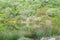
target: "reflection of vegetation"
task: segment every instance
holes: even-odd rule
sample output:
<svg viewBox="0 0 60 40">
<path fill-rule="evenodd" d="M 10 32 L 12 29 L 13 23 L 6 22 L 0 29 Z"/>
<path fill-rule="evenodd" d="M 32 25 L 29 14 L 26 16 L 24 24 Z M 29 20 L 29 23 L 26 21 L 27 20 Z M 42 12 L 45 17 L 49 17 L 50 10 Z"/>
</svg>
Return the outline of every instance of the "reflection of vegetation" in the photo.
<svg viewBox="0 0 60 40">
<path fill-rule="evenodd" d="M 1 31 L 0 35 L 1 33 L 0 38 L 2 40 L 31 40 L 37 38 L 39 38 L 45 36 L 53 36 L 60 35 L 60 30 L 59 32 L 60 28 L 60 4 L 59 6 L 60 1 L 58 0 L 0 0 L 0 31 Z"/>
</svg>

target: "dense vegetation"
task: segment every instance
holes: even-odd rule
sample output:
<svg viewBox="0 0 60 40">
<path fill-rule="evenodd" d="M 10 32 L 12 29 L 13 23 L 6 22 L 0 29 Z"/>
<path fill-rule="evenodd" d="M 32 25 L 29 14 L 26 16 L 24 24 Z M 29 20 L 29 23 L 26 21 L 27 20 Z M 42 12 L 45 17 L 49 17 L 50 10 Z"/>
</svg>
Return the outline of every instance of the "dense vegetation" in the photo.
<svg viewBox="0 0 60 40">
<path fill-rule="evenodd" d="M 55 36 L 56 36 L 60 35 L 60 0 L 0 0 L 0 40 L 33 40 L 37 39 L 38 40 L 42 37 Z"/>
</svg>

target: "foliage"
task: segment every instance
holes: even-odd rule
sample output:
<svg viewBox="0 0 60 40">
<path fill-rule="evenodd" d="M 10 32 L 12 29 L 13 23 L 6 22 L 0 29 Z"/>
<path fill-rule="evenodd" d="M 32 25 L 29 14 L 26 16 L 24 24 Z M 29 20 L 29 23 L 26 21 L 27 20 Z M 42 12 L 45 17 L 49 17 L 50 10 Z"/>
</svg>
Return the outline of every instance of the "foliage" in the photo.
<svg viewBox="0 0 60 40">
<path fill-rule="evenodd" d="M 33 38 L 34 40 L 34 37 L 38 38 L 40 37 L 47 36 L 55 36 L 53 35 L 57 36 L 55 35 L 60 35 L 60 30 L 59 32 L 60 28 L 60 0 L 0 0 L 0 32 L 2 32 L 0 36 L 0 39 L 3 40 L 18 40 L 16 39 L 21 40 L 33 40 L 30 38 L 29 37 L 29 36 Z M 21 36 L 24 36 L 24 37 L 21 37 L 21 39 L 19 34 L 21 34 Z M 32 36 L 33 34 L 35 36 L 33 37 Z M 28 38 L 25 37 L 26 36 L 28 36 Z M 16 31 L 18 32 L 15 32 Z"/>
</svg>

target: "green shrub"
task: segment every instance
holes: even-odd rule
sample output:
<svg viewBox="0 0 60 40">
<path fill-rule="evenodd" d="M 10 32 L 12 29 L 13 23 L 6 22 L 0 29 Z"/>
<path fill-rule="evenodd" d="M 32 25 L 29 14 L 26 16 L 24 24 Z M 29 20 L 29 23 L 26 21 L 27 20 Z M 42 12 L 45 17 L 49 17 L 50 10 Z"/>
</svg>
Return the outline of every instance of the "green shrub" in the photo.
<svg viewBox="0 0 60 40">
<path fill-rule="evenodd" d="M 0 32 L 0 40 L 16 40 L 21 37 L 23 36 L 19 33 L 15 31 L 13 32 Z"/>
</svg>

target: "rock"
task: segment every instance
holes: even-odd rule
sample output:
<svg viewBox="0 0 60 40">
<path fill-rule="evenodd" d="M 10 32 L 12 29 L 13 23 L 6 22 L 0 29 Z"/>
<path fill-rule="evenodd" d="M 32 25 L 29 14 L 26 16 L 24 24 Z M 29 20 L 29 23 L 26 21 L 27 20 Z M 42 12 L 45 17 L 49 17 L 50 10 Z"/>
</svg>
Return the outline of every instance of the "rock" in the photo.
<svg viewBox="0 0 60 40">
<path fill-rule="evenodd" d="M 46 38 L 41 38 L 41 40 L 49 40 Z"/>
<path fill-rule="evenodd" d="M 39 40 L 60 40 L 60 36 L 56 36 L 54 37 L 43 37 Z"/>
<path fill-rule="evenodd" d="M 50 40 L 55 40 L 55 38 L 49 38 L 51 39 L 47 39 Z"/>
</svg>

